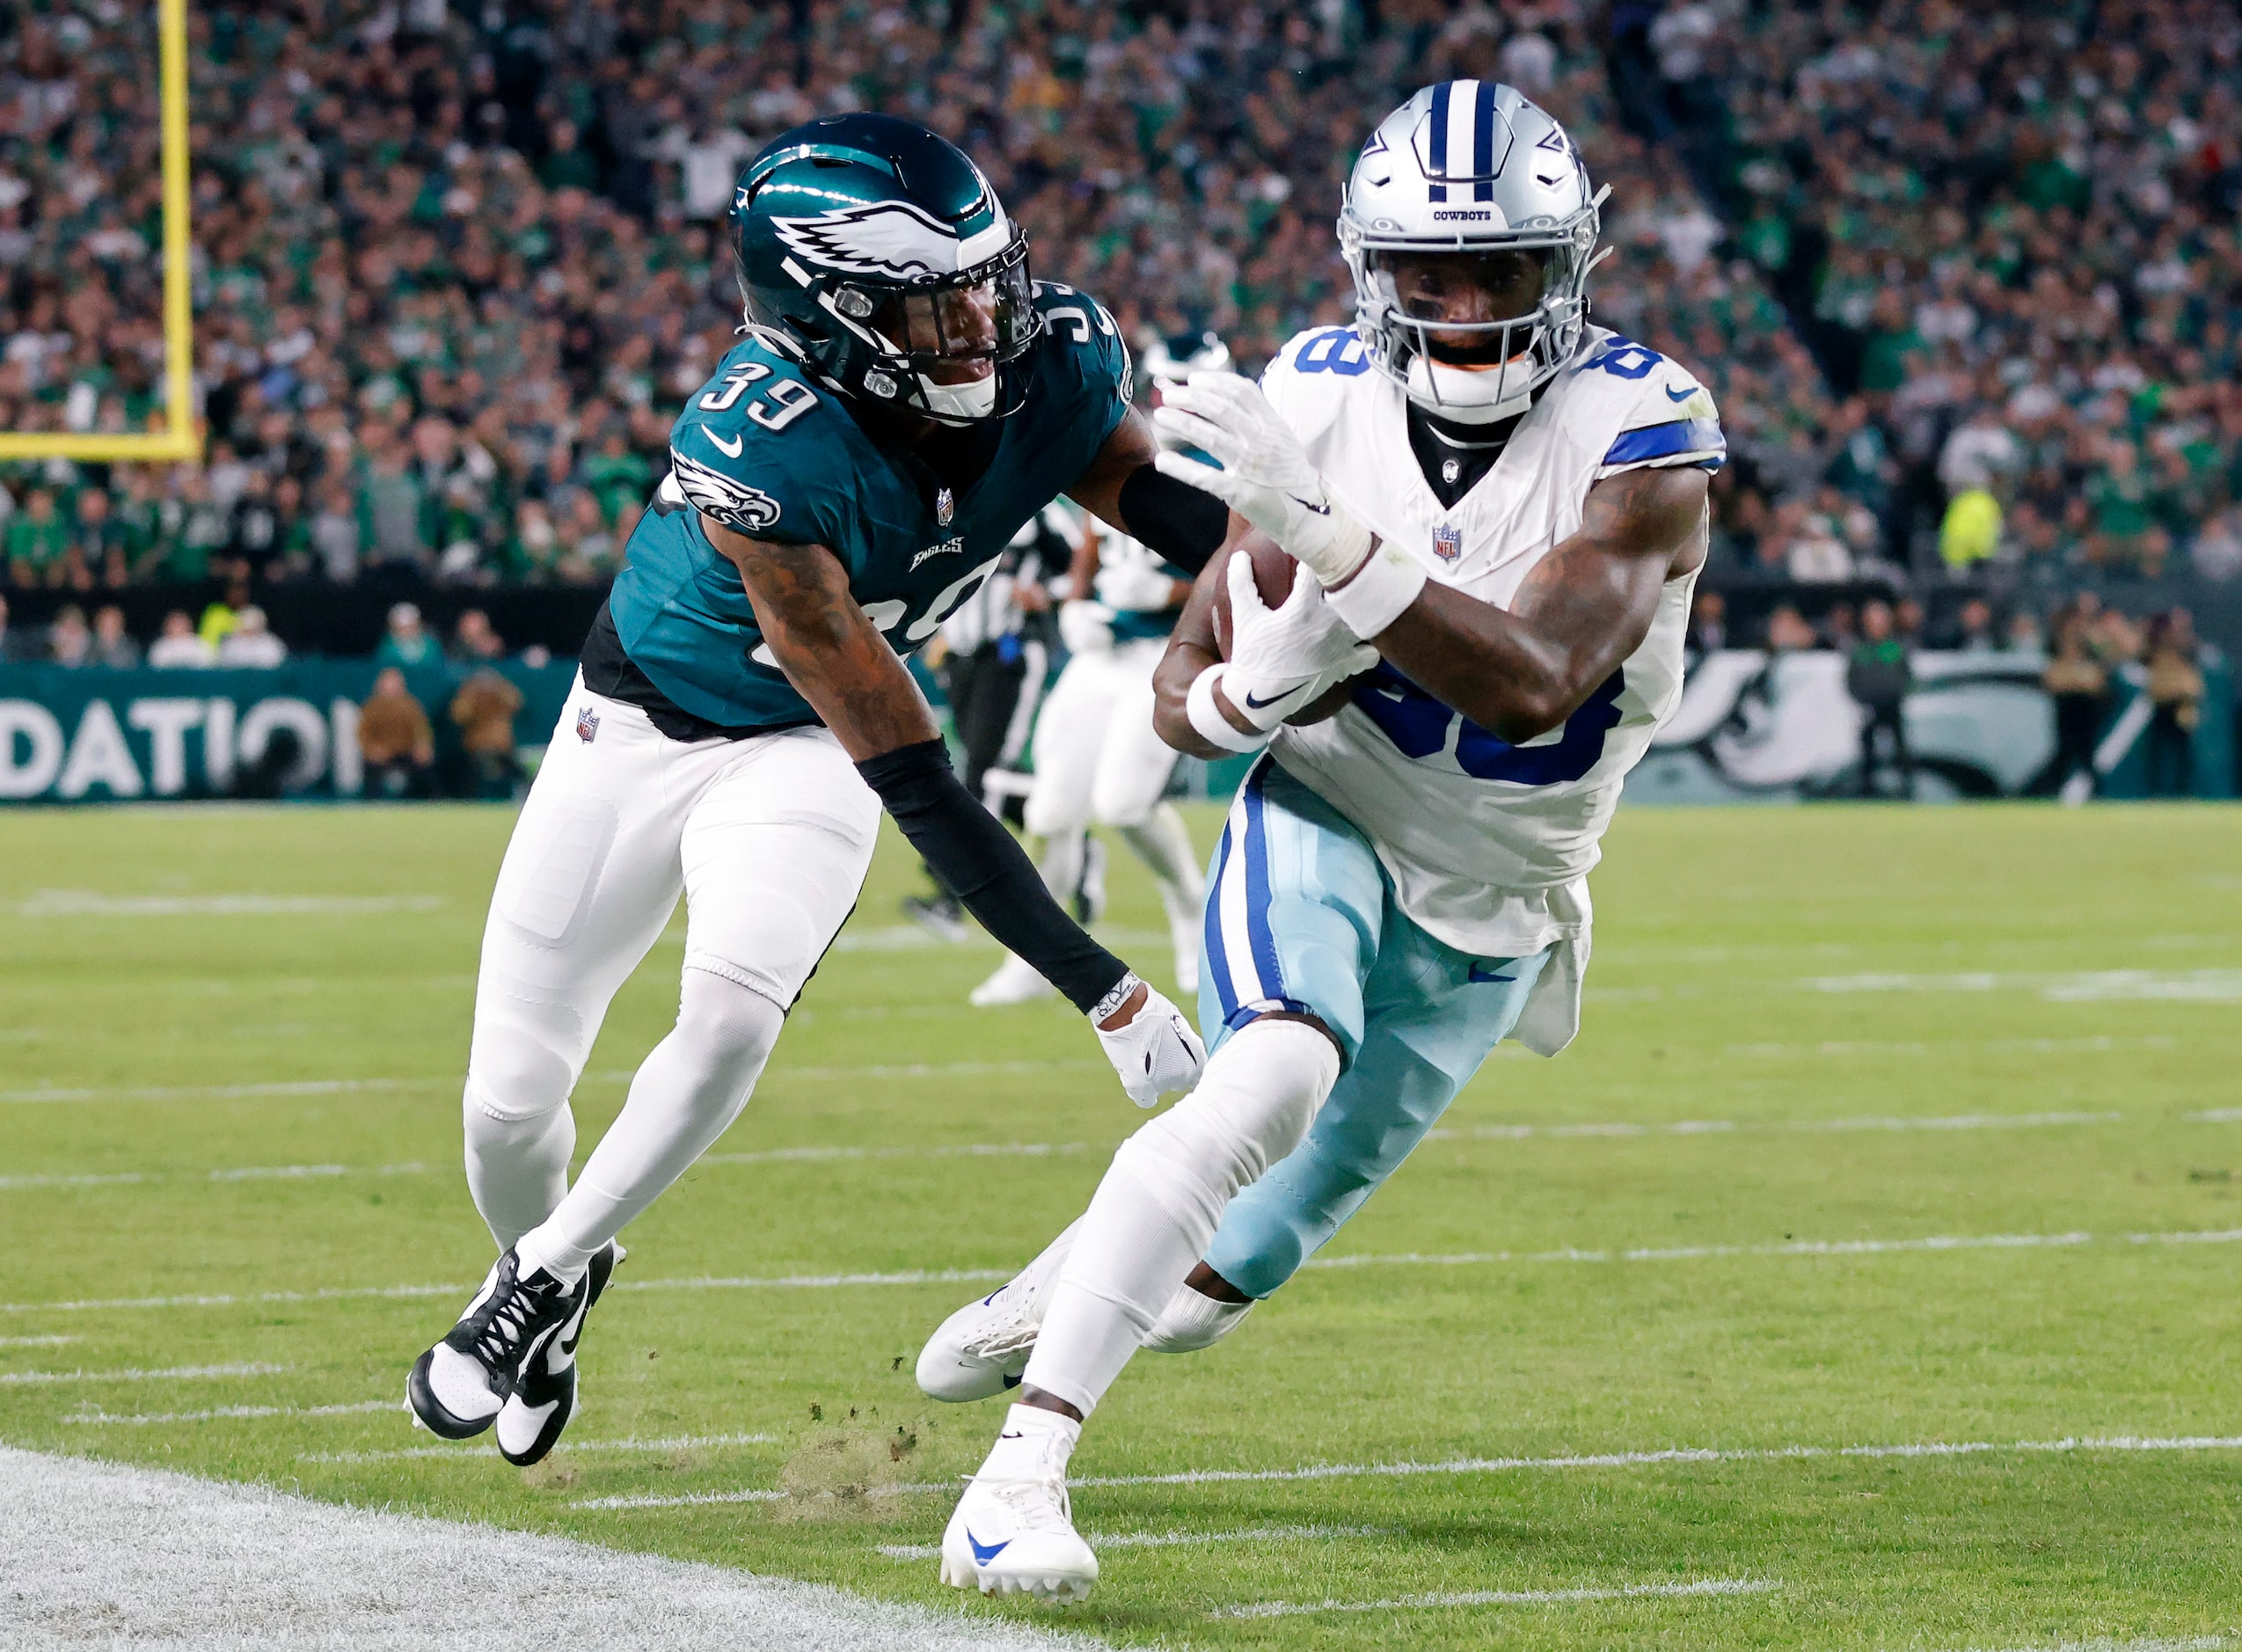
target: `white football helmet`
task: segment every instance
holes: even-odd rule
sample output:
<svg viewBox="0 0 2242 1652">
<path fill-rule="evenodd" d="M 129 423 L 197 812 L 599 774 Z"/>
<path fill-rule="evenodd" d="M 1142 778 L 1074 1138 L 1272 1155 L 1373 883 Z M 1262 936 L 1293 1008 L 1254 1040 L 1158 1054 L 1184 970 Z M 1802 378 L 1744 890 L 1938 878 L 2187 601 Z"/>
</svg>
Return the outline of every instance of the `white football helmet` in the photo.
<svg viewBox="0 0 2242 1652">
<path fill-rule="evenodd" d="M 1339 240 L 1357 289 L 1357 331 L 1372 361 L 1403 384 L 1411 400 L 1442 416 L 1467 423 L 1492 422 L 1525 410 L 1534 391 L 1555 374 L 1575 350 L 1587 315 L 1586 281 L 1596 262 L 1602 190 L 1595 192 L 1570 137 L 1552 117 L 1509 85 L 1466 78 L 1422 89 L 1377 127 L 1353 168 L 1338 222 Z M 1416 319 L 1404 314 L 1382 254 L 1505 252 L 1545 252 L 1545 278 L 1537 306 L 1529 314 L 1488 322 L 1453 323 Z M 1434 345 L 1481 358 L 1485 370 L 1435 360 Z"/>
</svg>

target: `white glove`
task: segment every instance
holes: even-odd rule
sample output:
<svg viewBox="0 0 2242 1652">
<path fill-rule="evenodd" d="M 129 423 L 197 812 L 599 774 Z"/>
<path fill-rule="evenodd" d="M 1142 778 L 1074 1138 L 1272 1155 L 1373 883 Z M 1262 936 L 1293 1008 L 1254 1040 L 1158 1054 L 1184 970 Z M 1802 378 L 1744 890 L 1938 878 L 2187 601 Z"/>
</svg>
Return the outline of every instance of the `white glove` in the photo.
<svg viewBox="0 0 2242 1652">
<path fill-rule="evenodd" d="M 1093 582 L 1099 601 L 1111 609 L 1128 611 L 1158 611 L 1168 608 L 1173 600 L 1176 581 L 1150 559 L 1136 559 L 1101 567 Z"/>
<path fill-rule="evenodd" d="M 1130 972 L 1125 976 L 1092 1012 L 1093 1026 L 1118 1012 L 1139 986 L 1143 984 L 1147 998 L 1128 1026 L 1110 1030 L 1098 1027 L 1098 1035 L 1129 1098 L 1140 1109 L 1155 1107 L 1162 1094 L 1194 1086 L 1207 1059 L 1203 1044 L 1187 1020 L 1169 999 Z"/>
<path fill-rule="evenodd" d="M 1070 600 L 1060 605 L 1058 625 L 1061 639 L 1070 654 L 1091 654 L 1109 651 L 1114 644 L 1112 626 L 1115 611 L 1101 603 L 1084 600 Z"/>
<path fill-rule="evenodd" d="M 1223 468 L 1218 469 L 1165 450 L 1155 460 L 1159 471 L 1223 500 L 1311 571 L 1325 588 L 1338 586 L 1357 570 L 1371 552 L 1372 536 L 1331 494 L 1299 440 L 1252 381 L 1228 372 L 1194 372 L 1185 385 L 1166 387 L 1152 422 L 1161 435 L 1212 455 Z"/>
<path fill-rule="evenodd" d="M 1289 596 L 1277 609 L 1270 610 L 1260 598 L 1250 556 L 1233 552 L 1225 572 L 1231 600 L 1231 646 L 1220 683 L 1224 697 L 1260 730 L 1269 731 L 1336 682 L 1372 668 L 1379 657 L 1376 649 L 1358 640 L 1332 610 L 1320 586 L 1313 579 L 1296 578 Z"/>
</svg>

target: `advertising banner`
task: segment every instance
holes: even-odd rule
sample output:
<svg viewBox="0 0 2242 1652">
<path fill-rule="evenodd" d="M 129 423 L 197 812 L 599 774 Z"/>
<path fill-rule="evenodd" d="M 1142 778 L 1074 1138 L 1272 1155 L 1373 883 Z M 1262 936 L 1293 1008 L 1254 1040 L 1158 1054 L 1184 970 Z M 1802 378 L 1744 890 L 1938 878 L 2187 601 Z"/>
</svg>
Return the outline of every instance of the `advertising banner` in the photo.
<svg viewBox="0 0 2242 1652">
<path fill-rule="evenodd" d="M 267 669 L 115 669 L 11 665 L 0 667 L 0 802 L 94 802 L 259 795 L 350 797 L 361 789 L 357 715 L 378 669 L 371 661 L 336 661 L 313 657 Z M 517 741 L 539 745 L 547 738 L 573 676 L 573 662 L 533 668 L 509 661 L 495 667 L 522 691 L 524 705 L 515 722 Z M 406 673 L 408 687 L 427 713 L 441 752 L 458 736 L 448 710 L 464 673 L 440 665 Z"/>
</svg>

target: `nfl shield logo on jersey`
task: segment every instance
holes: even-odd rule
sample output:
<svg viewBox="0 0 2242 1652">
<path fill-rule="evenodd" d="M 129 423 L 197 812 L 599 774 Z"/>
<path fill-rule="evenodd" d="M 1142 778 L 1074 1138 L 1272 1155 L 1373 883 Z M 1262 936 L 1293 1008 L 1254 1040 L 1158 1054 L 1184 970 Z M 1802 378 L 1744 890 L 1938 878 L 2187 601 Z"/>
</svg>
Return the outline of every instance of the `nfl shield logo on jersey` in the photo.
<svg viewBox="0 0 2242 1652">
<path fill-rule="evenodd" d="M 1434 536 L 1434 550 L 1443 564 L 1452 565 L 1459 560 L 1463 553 L 1463 536 L 1459 526 L 1452 523 L 1443 523 L 1435 529 Z"/>
<path fill-rule="evenodd" d="M 937 495 L 935 512 L 938 526 L 947 527 L 953 520 L 954 514 L 954 502 L 952 489 L 947 486 L 942 486 Z"/>
<path fill-rule="evenodd" d="M 580 707 L 575 727 L 577 734 L 581 741 L 587 743 L 593 742 L 599 727 L 600 720 L 596 710 L 589 705 Z"/>
</svg>

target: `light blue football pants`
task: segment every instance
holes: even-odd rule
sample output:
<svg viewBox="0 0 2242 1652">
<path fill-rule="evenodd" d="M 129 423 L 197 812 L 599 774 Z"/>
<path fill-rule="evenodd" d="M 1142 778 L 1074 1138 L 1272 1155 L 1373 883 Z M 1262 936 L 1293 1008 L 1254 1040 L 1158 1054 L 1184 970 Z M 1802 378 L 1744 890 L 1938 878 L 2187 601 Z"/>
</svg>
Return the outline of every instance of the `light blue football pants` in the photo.
<svg viewBox="0 0 2242 1652">
<path fill-rule="evenodd" d="M 1406 1159 L 1516 1021 L 1550 952 L 1508 959 L 1470 956 L 1435 939 L 1401 912 L 1369 839 L 1334 808 L 1265 755 L 1239 789 L 1210 866 L 1202 947 L 1200 1022 L 1211 1051 L 1260 1014 L 1282 1010 L 1316 1015 L 1342 1043 L 1344 1071 L 1304 1142 L 1231 1202 L 1204 1257 L 1208 1266 L 1255 1298 L 1270 1296 L 1348 1219 Z"/>
</svg>

